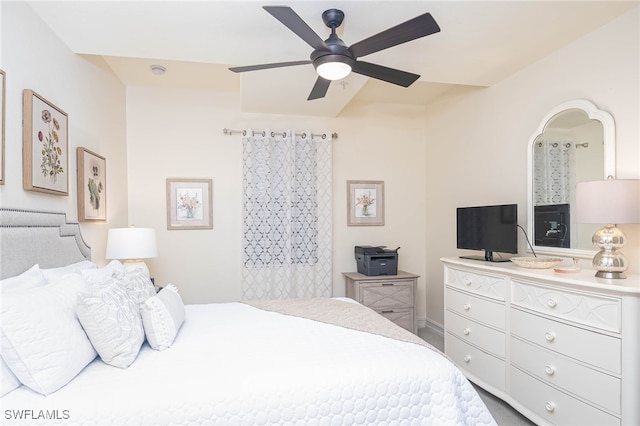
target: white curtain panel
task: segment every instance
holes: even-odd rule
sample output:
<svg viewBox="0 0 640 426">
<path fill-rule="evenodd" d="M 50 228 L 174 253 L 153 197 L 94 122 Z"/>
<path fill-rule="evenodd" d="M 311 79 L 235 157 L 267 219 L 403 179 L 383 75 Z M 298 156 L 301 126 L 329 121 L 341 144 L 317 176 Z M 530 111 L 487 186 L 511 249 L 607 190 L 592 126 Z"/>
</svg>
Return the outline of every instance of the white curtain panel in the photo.
<svg viewBox="0 0 640 426">
<path fill-rule="evenodd" d="M 329 131 L 324 138 L 312 136 L 310 131 L 287 131 L 278 133 L 267 130 L 259 133 L 248 130 L 243 138 L 243 252 L 242 300 L 257 300 L 320 297 L 330 297 L 332 292 L 331 250 L 332 246 L 332 223 L 331 164 L 332 141 Z"/>
<path fill-rule="evenodd" d="M 575 144 L 571 142 L 561 141 L 537 141 L 534 146 L 534 199 L 535 205 L 546 205 L 572 203 L 573 191 L 575 187 Z"/>
</svg>

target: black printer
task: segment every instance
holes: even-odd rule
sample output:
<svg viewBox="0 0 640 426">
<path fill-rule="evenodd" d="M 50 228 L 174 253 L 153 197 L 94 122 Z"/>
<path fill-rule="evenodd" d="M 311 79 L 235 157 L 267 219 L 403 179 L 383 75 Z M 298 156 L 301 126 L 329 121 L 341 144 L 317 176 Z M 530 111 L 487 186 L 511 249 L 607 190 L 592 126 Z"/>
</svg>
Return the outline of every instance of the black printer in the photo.
<svg viewBox="0 0 640 426">
<path fill-rule="evenodd" d="M 390 275 L 397 275 L 398 255 L 398 251 L 399 247 L 395 249 L 386 249 L 385 246 L 355 246 L 355 255 L 357 266 L 357 272 L 367 276 Z"/>
</svg>

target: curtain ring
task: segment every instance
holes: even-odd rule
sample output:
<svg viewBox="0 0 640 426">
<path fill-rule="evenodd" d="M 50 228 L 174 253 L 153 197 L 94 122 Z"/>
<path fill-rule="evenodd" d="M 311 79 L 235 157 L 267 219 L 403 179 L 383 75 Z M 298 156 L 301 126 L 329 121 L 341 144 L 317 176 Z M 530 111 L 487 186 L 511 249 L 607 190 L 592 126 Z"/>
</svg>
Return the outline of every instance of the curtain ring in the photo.
<svg viewBox="0 0 640 426">
<path fill-rule="evenodd" d="M 242 133 L 243 136 L 246 136 L 247 135 L 247 131 L 245 130 L 243 130 Z"/>
<path fill-rule="evenodd" d="M 327 136 L 326 133 L 323 133 L 321 137 L 323 140 L 326 139 Z"/>
<path fill-rule="evenodd" d="M 271 135 L 272 138 L 275 137 L 275 131 L 274 133 L 272 130 Z"/>
<path fill-rule="evenodd" d="M 558 146 L 558 143 L 553 143 L 552 147 L 553 146 L 555 148 L 559 147 Z"/>
<path fill-rule="evenodd" d="M 571 143 L 566 143 L 565 147 L 568 148 L 572 147 L 571 146 Z"/>
<path fill-rule="evenodd" d="M 305 139 L 307 138 L 307 135 L 304 131 L 301 136 L 304 140 Z"/>
</svg>

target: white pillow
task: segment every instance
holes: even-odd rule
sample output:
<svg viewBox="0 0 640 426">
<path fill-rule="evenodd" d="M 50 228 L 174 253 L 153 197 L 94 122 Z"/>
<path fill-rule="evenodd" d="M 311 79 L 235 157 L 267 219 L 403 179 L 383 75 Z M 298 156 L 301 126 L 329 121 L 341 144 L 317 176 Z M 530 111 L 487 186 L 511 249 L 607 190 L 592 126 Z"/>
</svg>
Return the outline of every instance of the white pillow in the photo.
<svg viewBox="0 0 640 426">
<path fill-rule="evenodd" d="M 86 285 L 78 274 L 68 274 L 44 286 L 26 290 L 18 290 L 7 292 L 2 295 L 0 344 L 3 358 L 9 368 L 21 382 L 35 391 L 46 395 L 55 391 L 70 381 L 90 362 L 97 356 L 95 351 L 76 317 L 75 310 L 78 294 L 86 289 Z"/>
<path fill-rule="evenodd" d="M 88 260 L 84 260 L 68 265 L 61 267 L 53 268 L 41 269 L 42 273 L 48 281 L 52 281 L 65 275 L 69 273 L 80 273 L 81 270 L 88 269 L 96 269 L 98 265 Z"/>
<path fill-rule="evenodd" d="M 143 303 L 140 308 L 145 332 L 148 342 L 153 349 L 160 350 L 165 350 L 171 346 L 185 318 L 185 311 L 183 303 L 177 289 L 174 285 L 170 284 L 164 288 L 155 296 L 150 298 Z"/>
<path fill-rule="evenodd" d="M 46 285 L 46 280 L 38 265 L 36 264 L 26 271 L 16 276 L 0 280 L 0 291 L 4 292 L 16 290 L 25 290 Z"/>
<path fill-rule="evenodd" d="M 125 269 L 123 264 L 117 260 L 113 260 L 108 264 L 102 268 L 90 269 L 85 269 L 80 271 L 83 279 L 91 286 L 95 285 L 99 285 L 104 283 L 109 280 L 115 276 L 121 275 L 125 273 Z"/>
<path fill-rule="evenodd" d="M 129 293 L 139 305 L 149 298 L 156 295 L 156 291 L 154 286 L 146 272 L 140 269 L 133 269 L 135 270 L 125 272 L 123 276 L 117 276 L 116 279 Z"/>
<path fill-rule="evenodd" d="M 22 384 L 16 376 L 12 372 L 6 364 L 1 355 L 0 358 L 0 397 L 5 395 L 21 386 Z"/>
<path fill-rule="evenodd" d="M 136 358 L 144 339 L 144 332 L 138 303 L 116 279 L 114 278 L 99 286 L 93 286 L 90 291 L 80 296 L 77 303 L 77 315 L 83 327 L 91 342 L 103 361 L 110 365 L 126 369 Z"/>
</svg>

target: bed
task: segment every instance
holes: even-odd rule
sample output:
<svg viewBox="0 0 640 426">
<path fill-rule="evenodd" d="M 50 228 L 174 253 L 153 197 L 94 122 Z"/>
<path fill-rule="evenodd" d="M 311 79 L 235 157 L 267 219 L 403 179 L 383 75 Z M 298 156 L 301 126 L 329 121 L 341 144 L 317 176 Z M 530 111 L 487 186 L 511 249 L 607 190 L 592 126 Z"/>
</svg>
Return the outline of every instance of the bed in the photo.
<svg viewBox="0 0 640 426">
<path fill-rule="evenodd" d="M 417 337 L 348 298 L 182 305 L 175 287 L 145 295 L 146 300 L 135 308 L 146 335 L 132 359 L 107 358 L 91 324 L 86 326 L 87 295 L 110 288 L 132 292 L 141 289 L 122 285 L 130 282 L 108 269 L 114 264 L 100 267 L 90 262 L 90 249 L 82 238 L 78 223 L 68 223 L 65 214 L 2 208 L 0 212 L 0 275 L 2 287 L 2 394 L 0 401 L 3 424 L 136 424 L 219 424 L 223 425 L 292 424 L 496 424 L 473 387 L 449 359 Z M 154 331 L 145 321 L 154 313 L 147 303 L 164 301 L 165 323 Z M 73 296 L 74 305 L 63 324 L 47 331 L 58 319 L 43 316 L 59 315 L 66 300 Z M 102 333 L 112 342 L 134 331 L 118 329 L 118 334 Z M 111 273 L 108 284 L 98 285 L 95 279 Z M 173 338 L 158 347 L 168 333 Z M 55 298 L 45 292 L 57 290 Z M 25 315 L 23 304 L 31 306 Z M 31 283 L 38 274 L 38 285 Z M 167 299 L 158 299 L 166 291 Z M 78 344 L 66 342 L 78 338 Z M 72 331 L 59 333 L 67 327 Z"/>
</svg>

